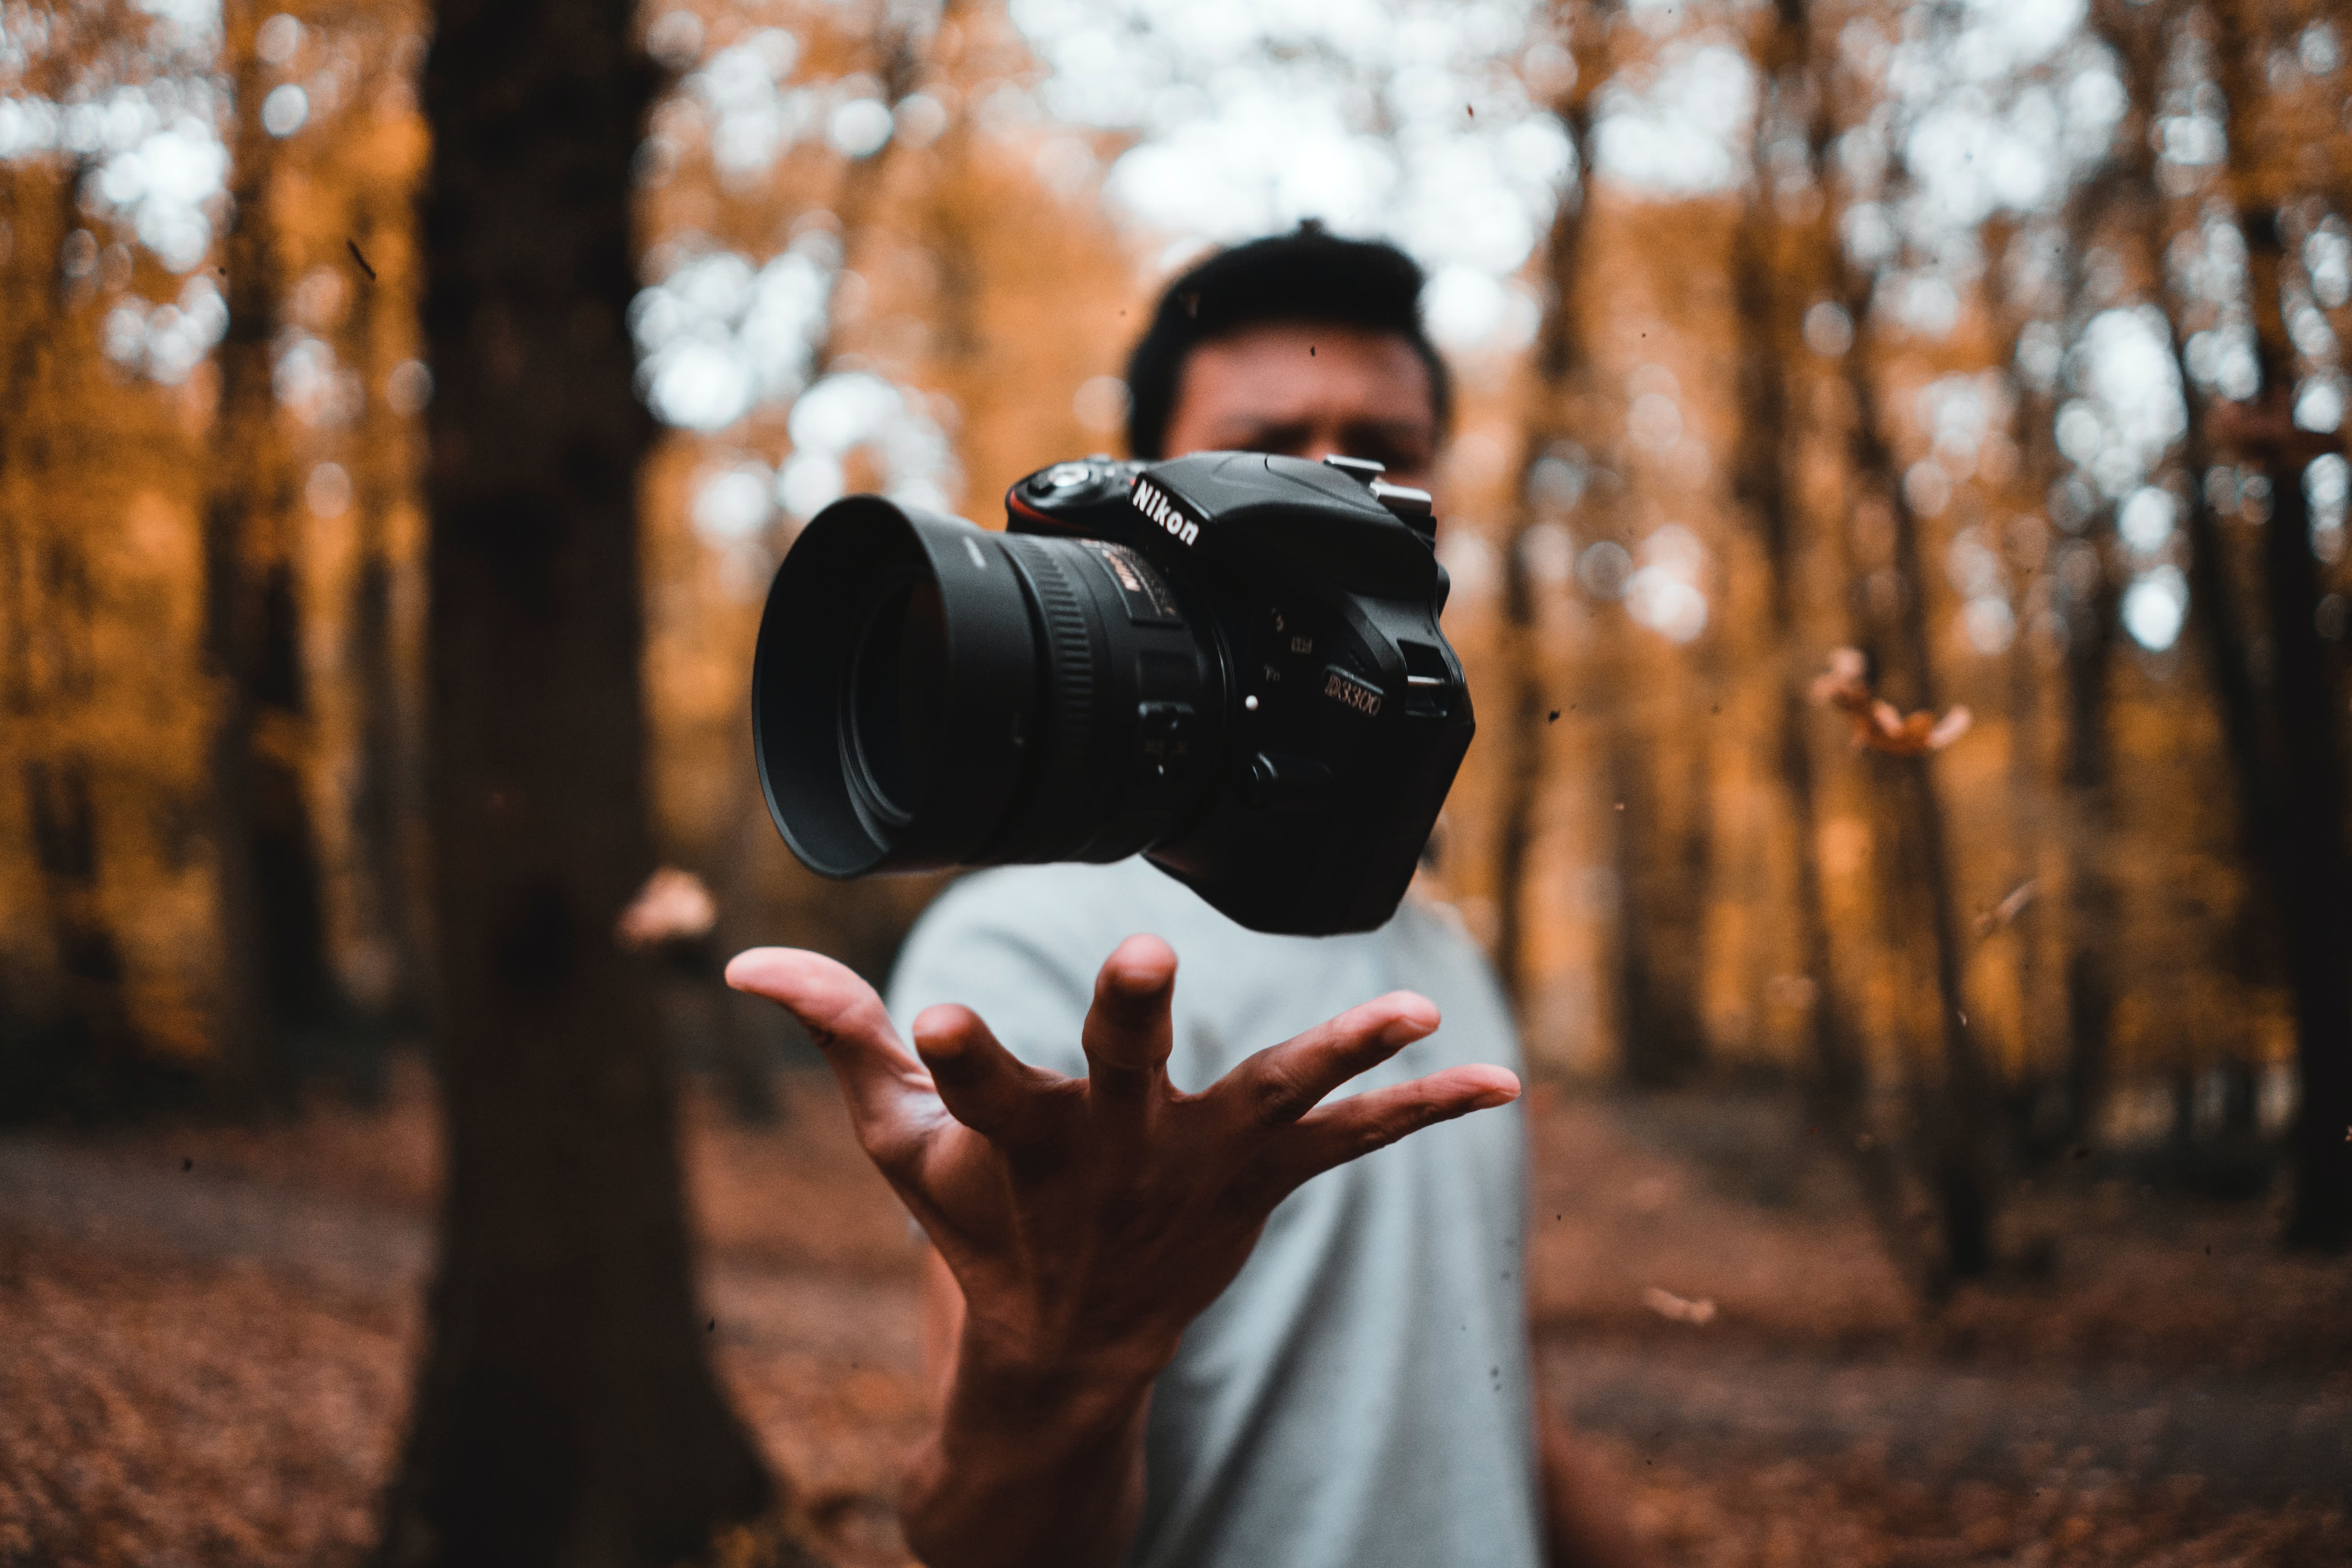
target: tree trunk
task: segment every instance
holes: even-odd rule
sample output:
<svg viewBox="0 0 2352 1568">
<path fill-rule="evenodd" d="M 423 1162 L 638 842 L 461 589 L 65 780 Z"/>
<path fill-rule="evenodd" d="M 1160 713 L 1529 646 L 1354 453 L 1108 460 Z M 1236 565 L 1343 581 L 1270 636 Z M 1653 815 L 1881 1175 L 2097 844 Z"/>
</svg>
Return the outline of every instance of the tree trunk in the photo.
<svg viewBox="0 0 2352 1568">
<path fill-rule="evenodd" d="M 5 556 L 9 633 L 0 693 L 15 730 L 26 742 L 18 768 L 39 890 L 59 982 L 54 1004 L 61 1030 L 35 1048 L 37 1058 L 0 1065 L 0 1071 L 34 1093 L 100 1107 L 136 1065 L 138 1044 L 126 994 L 123 955 L 100 888 L 102 860 L 89 756 L 73 738 L 75 726 L 98 702 L 94 586 L 76 521 L 57 517 L 44 500 L 73 489 L 58 474 L 79 455 L 58 447 L 54 413 L 72 401 L 58 373 L 77 359 L 95 358 L 95 345 L 47 264 L 80 221 L 76 200 L 88 166 L 77 159 L 58 170 L 49 203 L 22 205 L 25 218 L 47 205 L 53 223 L 26 222 L 12 248 L 26 258 L 20 298 L 28 305 L 8 348 L 0 406 L 20 413 L 0 427 L 0 485 L 17 490 L 26 504 L 9 507 L 0 489 L 0 556 Z M 0 1026 L 19 1022 L 0 1011 Z"/>
<path fill-rule="evenodd" d="M 426 1016 L 426 943 L 412 872 L 417 816 L 416 748 L 403 695 L 407 673 L 399 668 L 393 623 L 395 570 L 387 532 L 391 515 L 412 482 L 414 462 L 407 421 L 385 407 L 385 379 L 391 356 L 383 351 L 385 292 L 394 286 L 394 249 L 407 238 L 364 201 L 353 230 L 377 275 L 356 275 L 357 296 L 349 324 L 351 356 L 365 384 L 365 410 L 352 456 L 357 558 L 351 587 L 348 663 L 359 712 L 356 774 L 349 805 L 353 869 L 360 923 L 378 972 L 360 1000 L 386 1022 L 412 1025 Z M 401 263 L 397 277 L 410 277 L 411 266 Z"/>
<path fill-rule="evenodd" d="M 270 141 L 259 120 L 266 77 L 254 47 L 261 10 L 252 0 L 234 0 L 224 10 L 224 51 L 235 72 L 234 216 L 224 247 L 228 325 L 219 351 L 220 389 L 204 521 L 205 652 L 215 690 L 210 755 L 217 904 L 223 969 L 218 1024 L 221 1064 L 229 1094 L 247 1106 L 289 1102 L 298 1083 L 293 1031 L 322 1023 L 331 1008 L 317 856 L 304 786 L 305 710 L 298 583 L 289 536 L 288 459 L 278 430 L 271 360 L 272 317 L 280 291 L 268 207 Z"/>
<path fill-rule="evenodd" d="M 1540 632 L 1541 614 L 1525 549 L 1535 520 L 1529 479 L 1535 468 L 1569 432 L 1568 405 L 1585 367 L 1577 299 L 1585 223 L 1591 198 L 1589 148 L 1591 62 L 1580 60 L 1577 87 L 1555 112 L 1575 153 L 1579 186 L 1560 194 L 1544 255 L 1545 298 L 1536 346 L 1515 521 L 1502 546 L 1504 634 L 1501 652 L 1509 690 L 1503 732 L 1508 743 L 1496 847 L 1495 957 L 1498 979 L 1526 1023 L 1530 1018 L 1528 973 L 1527 867 L 1544 778 L 1550 712 Z"/>
<path fill-rule="evenodd" d="M 2124 0 L 2103 0 L 2093 11 L 2093 26 L 2124 64 L 2128 110 L 2115 137 L 2115 184 L 2141 205 L 2134 216 L 2140 271 L 2149 296 L 2165 310 L 2170 345 L 2181 386 L 2185 420 L 2179 460 L 2189 480 L 2183 518 L 2189 593 L 2188 635 L 2202 655 L 2221 724 L 2241 857 L 2256 889 L 2266 890 L 2274 875 L 2275 848 L 2266 842 L 2274 813 L 2263 804 L 2271 794 L 2260 710 L 2224 538 L 2203 480 L 2215 458 L 2189 363 L 2180 302 L 2169 298 L 2168 251 L 2175 228 L 2159 185 L 2150 128 L 2161 93 L 2169 31 L 2180 20 L 2182 6 L 2141 7 Z M 2104 964 L 2072 998 L 2079 1047 L 2089 1041 L 2103 1056 L 2114 990 Z M 2267 916 L 2275 898 L 2267 895 L 2240 919 L 2234 968 L 2242 974 L 2262 969 L 2261 954 L 2278 942 Z M 2106 787 L 2105 747 L 2077 742 L 2070 750 L 2067 782 L 2074 789 Z M 2111 921 L 2116 897 L 2104 867 L 2085 866 L 2092 896 L 2083 918 Z M 2079 1116 L 2087 1114 L 2099 1078 L 2087 1063 L 2073 1075 Z M 2111 587 L 2095 610 L 2098 636 L 2112 639 L 2117 601 Z M 2101 940 L 2087 931 L 2077 936 L 2075 952 Z"/>
<path fill-rule="evenodd" d="M 1692 814 L 1685 822 L 1673 823 L 1654 758 L 1645 756 L 1625 697 L 1639 682 L 1619 672 L 1604 677 L 1604 689 L 1617 693 L 1604 720 L 1610 728 L 1605 763 L 1614 831 L 1616 879 L 1619 889 L 1619 983 L 1623 1069 L 1628 1081 L 1647 1088 L 1669 1088 L 1688 1082 L 1705 1068 L 1708 1052 L 1698 1004 L 1707 856 L 1704 796 L 1706 752 L 1703 742 L 1695 746 Z"/>
<path fill-rule="evenodd" d="M 1967 1025 L 1947 825 L 1932 779 L 1933 757 L 1907 758 L 1872 752 L 1865 758 L 1874 846 L 1892 948 L 1905 964 L 1906 986 L 1924 981 L 1937 1001 L 1936 1052 L 1912 1043 L 1906 1049 L 1915 1113 L 1924 1142 L 1924 1175 L 1934 1196 L 1940 1250 L 1925 1281 L 1932 1301 L 1954 1280 L 1985 1273 L 1990 1266 L 1993 1193 L 1990 1142 L 1995 1111 L 1991 1077 Z M 1891 604 L 1857 595 L 1858 619 L 1870 630 L 1861 640 L 1887 697 L 1907 710 L 1938 706 L 1927 628 L 1927 575 L 1918 537 L 1919 521 L 1906 498 L 1880 404 L 1871 324 L 1878 276 L 1856 265 L 1840 240 L 1842 213 L 1830 193 L 1831 148 L 1841 126 L 1819 39 L 1808 50 L 1818 84 L 1809 105 L 1808 153 L 1823 195 L 1822 246 L 1830 295 L 1844 309 L 1853 334 L 1839 363 L 1851 410 L 1847 458 L 1858 506 L 1885 508 L 1888 550 L 1885 575 Z M 1891 207 L 1899 204 L 1900 191 L 1886 190 L 1877 197 Z M 1806 9 L 1802 0 L 1782 0 L 1783 15 Z M 1906 1019 L 1896 1026 L 1908 1037 L 1915 1026 Z"/>
<path fill-rule="evenodd" d="M 715 1382 L 695 1297 L 677 1141 L 677 1076 L 654 1019 L 646 961 L 617 952 L 614 922 L 654 863 L 645 766 L 636 494 L 650 422 L 635 400 L 625 312 L 634 289 L 629 176 L 653 79 L 631 41 L 635 9 L 620 0 L 443 0 L 422 89 L 434 149 L 424 214 L 425 342 L 438 379 L 429 416 L 432 755 L 429 782 L 437 957 L 446 1017 L 439 1039 L 448 1165 L 440 1263 L 430 1298 L 430 1345 L 380 1552 L 383 1564 L 664 1564 L 709 1553 L 718 1535 L 761 1517 L 777 1489 Z"/>
<path fill-rule="evenodd" d="M 1911 955 L 1924 945 L 1937 1005 L 1936 1058 L 1915 1051 L 1913 1089 L 1925 1143 L 1926 1175 L 1936 1196 L 1944 1276 L 1951 1281 L 1982 1275 L 1990 1268 L 1993 1206 L 1990 1142 L 1995 1108 L 1991 1078 L 1967 1025 L 1947 822 L 1932 777 L 1933 758 L 1868 754 L 1876 847 L 1897 951 Z M 1885 434 L 1869 343 L 1874 279 L 1861 273 L 1841 251 L 1842 294 L 1855 336 L 1844 357 L 1845 380 L 1853 412 L 1849 450 L 1858 488 L 1885 508 L 1889 524 L 1893 598 L 1865 645 L 1888 698 L 1905 710 L 1939 708 L 1927 626 L 1927 587 L 1917 518 L 1904 494 L 1895 454 Z"/>
<path fill-rule="evenodd" d="M 22 771 L 44 900 L 58 959 L 68 1032 L 58 1047 L 84 1058 L 61 1064 L 72 1078 L 100 1093 L 131 1068 L 137 1044 L 124 993 L 124 966 L 100 889 L 100 858 L 88 760 L 76 751 L 56 762 L 27 760 Z"/>
<path fill-rule="evenodd" d="M 2311 543 L 2304 471 L 2309 458 L 2292 437 L 2293 361 L 2282 317 L 2280 217 L 2275 210 L 2242 215 L 2249 248 L 2249 285 L 2262 363 L 2262 405 L 2288 436 L 2254 456 L 2271 481 L 2271 511 L 2263 537 L 2263 592 L 2275 651 L 2273 693 L 2282 763 L 2270 839 L 2276 846 L 2274 887 L 2295 1021 L 2302 1102 L 2292 1140 L 2296 1190 L 2286 1235 L 2293 1245 L 2335 1248 L 2352 1246 L 2352 876 L 2345 847 L 2346 770 L 2339 742 L 2344 701 L 2334 654 L 2318 635 L 2319 572 Z"/>
<path fill-rule="evenodd" d="M 2068 1035 L 2065 1082 L 2070 1137 L 2089 1137 L 2108 1085 L 2116 996 L 2109 942 L 2120 914 L 2120 900 L 2108 865 L 2116 849 L 2108 830 L 2114 819 L 2106 697 L 2118 623 L 2120 595 L 2113 565 L 2103 558 L 2089 591 L 2066 602 L 2063 700 L 2066 721 L 2063 774 L 2070 826 L 2065 985 Z"/>
<path fill-rule="evenodd" d="M 2241 460 L 2263 472 L 2271 485 L 2271 510 L 2262 536 L 2263 595 L 2274 651 L 2270 696 L 2281 763 L 2275 795 L 2263 802 L 2275 902 L 2296 1033 L 2301 1103 L 2292 1142 L 2295 1191 L 2285 1236 L 2291 1245 L 2333 1248 L 2352 1246 L 2352 862 L 2347 862 L 2345 831 L 2347 771 L 2342 752 L 2343 681 L 2335 654 L 2318 634 L 2316 613 L 2323 588 L 2311 543 L 2304 471 L 2319 445 L 2292 425 L 2295 357 L 2283 311 L 2287 264 L 2281 224 L 2288 193 L 2278 187 L 2276 160 L 2257 132 L 2262 39 L 2241 5 L 2225 2 L 2214 6 L 2216 70 L 2231 115 L 2227 169 L 2230 195 L 2248 248 L 2246 283 L 2262 378 L 2255 402 L 2239 414 Z"/>
<path fill-rule="evenodd" d="M 1868 1067 L 1856 1043 L 1837 967 L 1818 854 L 1821 825 L 1806 687 L 1826 648 L 1805 647 L 1800 574 L 1801 516 L 1790 473 L 1800 436 L 1790 412 L 1801 405 L 1801 320 L 1809 284 L 1818 286 L 1824 249 L 1837 242 L 1816 220 L 1787 245 L 1766 150 L 1773 116 L 1802 117 L 1816 95 L 1809 11 L 1802 0 L 1781 0 L 1759 50 L 1765 81 L 1751 145 L 1751 189 L 1732 240 L 1731 285 L 1740 333 L 1738 374 L 1740 422 L 1732 480 L 1735 498 L 1747 509 L 1761 540 L 1771 640 L 1781 684 L 1774 745 L 1794 844 L 1797 958 L 1812 988 L 1807 1016 L 1811 1067 L 1806 1112 L 1849 1169 L 1892 1264 L 1916 1289 L 1928 1288 L 1929 1265 L 1904 1216 L 1903 1180 L 1888 1142 L 1873 1134 L 1868 1111 Z M 1810 172 L 1816 191 L 1824 176 L 1817 163 Z"/>
</svg>

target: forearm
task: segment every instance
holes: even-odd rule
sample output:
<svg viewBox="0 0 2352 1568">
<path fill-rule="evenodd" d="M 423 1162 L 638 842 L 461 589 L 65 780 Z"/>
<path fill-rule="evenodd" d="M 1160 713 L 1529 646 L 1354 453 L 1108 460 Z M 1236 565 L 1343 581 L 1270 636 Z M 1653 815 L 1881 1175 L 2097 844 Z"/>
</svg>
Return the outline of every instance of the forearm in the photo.
<svg viewBox="0 0 2352 1568">
<path fill-rule="evenodd" d="M 902 1517 L 908 1545 L 929 1568 L 1021 1568 L 1047 1562 L 1074 1568 L 1112 1568 L 1125 1550 L 1140 1519 L 1144 1493 L 1143 1437 L 1151 1379 L 1134 1371 L 994 1366 L 966 1346 L 959 1354 L 939 1424 L 909 1463 Z"/>
</svg>

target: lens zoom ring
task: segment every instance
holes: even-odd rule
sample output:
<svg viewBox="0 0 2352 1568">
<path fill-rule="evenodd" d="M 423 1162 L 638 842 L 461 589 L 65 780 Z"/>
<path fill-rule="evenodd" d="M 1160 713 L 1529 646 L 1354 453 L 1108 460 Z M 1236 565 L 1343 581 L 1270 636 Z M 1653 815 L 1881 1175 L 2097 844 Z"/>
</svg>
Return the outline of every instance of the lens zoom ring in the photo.
<svg viewBox="0 0 2352 1568">
<path fill-rule="evenodd" d="M 1003 542 L 1016 552 L 1034 590 L 1051 651 L 1052 678 L 1049 684 L 1055 731 L 1049 743 L 1063 760 L 1084 757 L 1090 742 L 1096 697 L 1095 661 L 1085 613 L 1077 590 L 1044 542 L 1020 534 L 1006 534 Z"/>
</svg>

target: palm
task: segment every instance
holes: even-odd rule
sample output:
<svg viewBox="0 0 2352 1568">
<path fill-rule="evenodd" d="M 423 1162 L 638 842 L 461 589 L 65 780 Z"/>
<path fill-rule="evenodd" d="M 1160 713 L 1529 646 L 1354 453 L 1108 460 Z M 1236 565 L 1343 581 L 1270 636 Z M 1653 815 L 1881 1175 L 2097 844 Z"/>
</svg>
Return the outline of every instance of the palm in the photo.
<svg viewBox="0 0 2352 1568">
<path fill-rule="evenodd" d="M 730 984 L 774 999 L 800 1018 L 836 1071 L 862 1145 L 928 1233 L 956 1276 L 979 1332 L 1003 1332 L 1029 1351 L 1140 1344 L 1171 1354 L 1175 1336 L 1238 1273 L 1274 1205 L 1306 1179 L 1432 1123 L 1515 1098 L 1517 1080 L 1500 1068 L 1463 1067 L 1321 1106 L 1329 1092 L 1438 1025 L 1434 1007 L 1409 992 L 1385 995 L 1248 1059 L 1198 1096 L 1176 1093 L 1166 1078 L 1175 956 L 1155 938 L 1131 938 L 1104 963 L 1083 1032 L 1089 1077 L 1080 1080 L 1022 1065 L 968 1008 L 933 1007 L 915 1022 L 917 1057 L 900 1043 L 872 988 L 845 967 L 817 954 L 769 948 L 741 954 L 730 968 Z"/>
</svg>

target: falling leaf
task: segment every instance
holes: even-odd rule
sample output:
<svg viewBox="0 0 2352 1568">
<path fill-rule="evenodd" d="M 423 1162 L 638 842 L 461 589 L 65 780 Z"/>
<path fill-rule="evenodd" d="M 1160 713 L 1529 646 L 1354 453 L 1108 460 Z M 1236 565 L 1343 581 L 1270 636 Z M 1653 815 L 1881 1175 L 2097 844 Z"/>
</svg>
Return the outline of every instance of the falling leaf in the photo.
<svg viewBox="0 0 2352 1568">
<path fill-rule="evenodd" d="M 1955 706 L 1939 720 L 1924 709 L 1904 716 L 1894 705 L 1877 698 L 1869 685 L 1867 658 L 1859 649 L 1842 647 L 1832 651 L 1827 669 L 1811 682 L 1811 696 L 1816 703 L 1834 708 L 1849 716 L 1853 748 L 1910 757 L 1925 756 L 1948 746 L 1969 731 L 1974 716 L 1966 706 Z"/>
<path fill-rule="evenodd" d="M 1644 1289 L 1643 1300 L 1651 1310 L 1668 1320 L 1701 1325 L 1710 1322 L 1717 1315 L 1717 1305 L 1710 1300 L 1691 1300 L 1683 1298 L 1654 1286 Z"/>
<path fill-rule="evenodd" d="M 703 881 L 692 873 L 674 867 L 662 867 L 650 876 L 618 921 L 615 937 L 623 947 L 640 952 L 670 942 L 693 940 L 708 934 L 716 926 L 716 903 Z"/>
<path fill-rule="evenodd" d="M 2020 884 L 1991 908 L 1978 916 L 1976 925 L 1979 936 L 1987 936 L 1995 931 L 2011 924 L 2033 900 L 2038 893 L 2038 880 L 2030 879 Z"/>
</svg>

